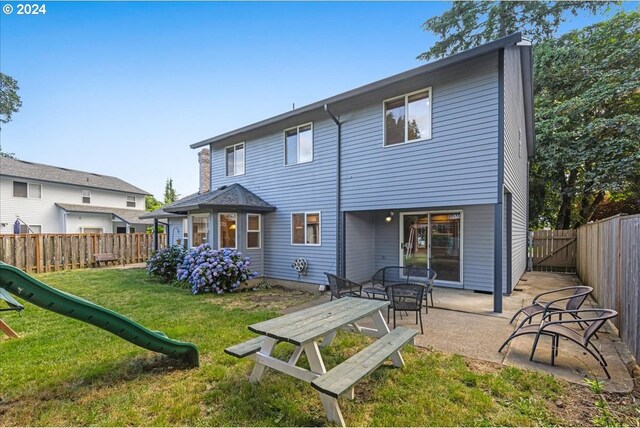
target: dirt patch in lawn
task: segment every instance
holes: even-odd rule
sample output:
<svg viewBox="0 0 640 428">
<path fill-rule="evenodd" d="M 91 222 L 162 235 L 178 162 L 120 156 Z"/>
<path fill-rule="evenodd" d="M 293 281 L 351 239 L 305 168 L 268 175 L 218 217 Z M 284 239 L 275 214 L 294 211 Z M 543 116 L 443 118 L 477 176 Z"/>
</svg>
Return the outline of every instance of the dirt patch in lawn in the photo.
<svg viewBox="0 0 640 428">
<path fill-rule="evenodd" d="M 267 289 L 260 289 L 255 291 L 251 289 L 244 289 L 237 292 L 213 297 L 206 300 L 208 302 L 220 305 L 227 309 L 243 309 L 252 310 L 259 309 L 277 311 L 281 311 L 289 307 L 295 306 L 309 302 L 318 298 L 318 294 L 297 290 L 287 289 L 277 285 Z"/>
</svg>

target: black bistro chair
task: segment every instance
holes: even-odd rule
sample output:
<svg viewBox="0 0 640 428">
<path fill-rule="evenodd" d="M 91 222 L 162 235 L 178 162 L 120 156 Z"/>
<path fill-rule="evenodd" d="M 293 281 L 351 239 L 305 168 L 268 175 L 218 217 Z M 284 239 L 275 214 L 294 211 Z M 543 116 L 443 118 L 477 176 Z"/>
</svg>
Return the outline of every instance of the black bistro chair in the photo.
<svg viewBox="0 0 640 428">
<path fill-rule="evenodd" d="M 390 310 L 393 310 L 394 330 L 396 327 L 396 315 L 398 311 L 409 312 L 416 312 L 416 324 L 420 323 L 420 330 L 422 334 L 424 333 L 421 312 L 422 304 L 426 288 L 423 284 L 407 283 L 387 285 L 386 289 L 387 297 L 390 303 L 388 310 L 387 322 L 389 322 Z"/>
<path fill-rule="evenodd" d="M 347 296 L 354 297 L 361 297 L 362 285 L 341 277 L 325 272 L 328 279 L 331 296 L 330 300 L 337 299 Z"/>
</svg>

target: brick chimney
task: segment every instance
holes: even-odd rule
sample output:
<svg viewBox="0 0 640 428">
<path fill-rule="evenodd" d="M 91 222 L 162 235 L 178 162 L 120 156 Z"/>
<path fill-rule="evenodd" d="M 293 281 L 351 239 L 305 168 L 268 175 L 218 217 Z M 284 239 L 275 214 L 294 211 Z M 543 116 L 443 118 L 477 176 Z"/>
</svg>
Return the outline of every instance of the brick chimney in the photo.
<svg viewBox="0 0 640 428">
<path fill-rule="evenodd" d="M 206 193 L 210 191 L 210 152 L 208 148 L 204 148 L 198 153 L 199 171 L 199 193 L 201 194 Z"/>
</svg>

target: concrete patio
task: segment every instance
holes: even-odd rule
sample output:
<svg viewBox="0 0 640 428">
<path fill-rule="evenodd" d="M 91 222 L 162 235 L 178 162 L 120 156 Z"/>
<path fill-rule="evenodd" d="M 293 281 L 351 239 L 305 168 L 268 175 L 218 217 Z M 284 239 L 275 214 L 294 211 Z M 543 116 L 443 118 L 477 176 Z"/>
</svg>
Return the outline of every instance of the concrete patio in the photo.
<svg viewBox="0 0 640 428">
<path fill-rule="evenodd" d="M 437 287 L 433 292 L 435 308 L 429 308 L 428 315 L 423 313 L 424 333 L 417 336 L 414 342 L 417 346 L 478 359 L 499 364 L 544 372 L 571 382 L 584 384 L 584 377 L 598 377 L 607 392 L 630 392 L 635 385 L 627 367 L 635 363 L 631 355 L 609 323 L 598 335 L 595 344 L 606 359 L 611 377 L 609 381 L 596 360 L 575 344 L 565 339 L 561 340 L 554 367 L 550 365 L 550 339 L 546 337 L 541 338 L 533 362 L 529 358 L 534 336 L 528 335 L 515 338 L 501 354 L 497 352 L 502 343 L 513 331 L 517 322 L 509 324 L 510 317 L 526 303 L 530 303 L 534 296 L 545 291 L 578 284 L 578 278 L 573 275 L 542 272 L 527 272 L 510 296 L 504 296 L 502 314 L 493 313 L 493 295 Z M 398 319 L 398 325 L 416 328 L 414 314 Z M 317 304 L 329 300 L 327 295 L 307 305 Z M 584 306 L 596 307 L 592 300 L 588 300 Z M 303 309 L 297 307 L 289 310 L 293 311 Z"/>
</svg>

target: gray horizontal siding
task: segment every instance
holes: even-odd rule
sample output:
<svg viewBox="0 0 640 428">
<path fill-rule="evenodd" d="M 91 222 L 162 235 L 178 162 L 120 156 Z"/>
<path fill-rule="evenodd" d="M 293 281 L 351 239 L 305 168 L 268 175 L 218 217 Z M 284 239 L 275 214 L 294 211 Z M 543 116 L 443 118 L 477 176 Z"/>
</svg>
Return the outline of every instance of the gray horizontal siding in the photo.
<svg viewBox="0 0 640 428">
<path fill-rule="evenodd" d="M 508 191 L 512 193 L 512 287 L 516 285 L 526 268 L 528 193 L 527 180 L 528 180 L 526 131 L 525 126 L 524 99 L 523 95 L 519 48 L 515 47 L 505 49 L 504 63 L 504 184 Z"/>
<path fill-rule="evenodd" d="M 424 87 L 431 86 L 433 91 L 432 118 L 432 140 L 383 148 L 383 100 L 367 107 L 342 116 L 342 207 L 345 211 L 389 208 L 432 207 L 451 205 L 456 206 L 497 203 L 498 137 L 498 67 L 497 56 L 488 56 L 446 75 L 437 75 L 425 82 Z"/>
<path fill-rule="evenodd" d="M 284 166 L 284 142 L 283 131 L 257 139 L 245 141 L 245 175 L 229 177 L 225 177 L 224 147 L 211 147 L 211 174 L 212 188 L 235 183 L 239 183 L 278 209 L 274 212 L 263 215 L 263 247 L 260 274 L 277 279 L 296 280 L 314 283 L 326 283 L 324 271 L 335 272 L 335 193 L 336 171 L 335 164 L 337 132 L 337 126 L 328 120 L 313 122 L 314 158 L 312 163 Z M 296 246 L 290 244 L 291 212 L 316 211 L 321 212 L 321 246 Z M 308 275 L 299 277 L 290 265 L 296 257 L 305 257 L 308 261 Z"/>
<path fill-rule="evenodd" d="M 375 269 L 376 231 L 376 226 L 374 222 L 374 218 L 375 214 L 371 212 L 346 213 L 345 224 L 346 235 L 345 250 L 345 257 L 346 277 L 353 281 L 362 283 L 368 281 L 371 277 Z"/>
</svg>

